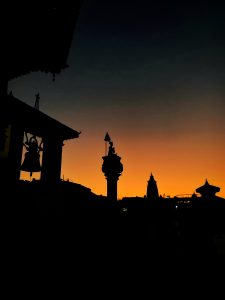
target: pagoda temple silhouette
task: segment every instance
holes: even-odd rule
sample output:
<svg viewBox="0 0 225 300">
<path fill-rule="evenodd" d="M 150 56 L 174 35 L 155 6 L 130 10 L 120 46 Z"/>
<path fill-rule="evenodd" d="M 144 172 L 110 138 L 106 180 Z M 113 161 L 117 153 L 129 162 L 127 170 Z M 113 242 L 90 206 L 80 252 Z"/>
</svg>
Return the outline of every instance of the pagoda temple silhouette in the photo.
<svg viewBox="0 0 225 300">
<path fill-rule="evenodd" d="M 215 197 L 215 194 L 220 191 L 220 188 L 216 186 L 214 186 L 208 183 L 208 181 L 206 178 L 205 184 L 202 186 L 196 189 L 196 192 L 201 194 L 202 197 L 207 198 Z"/>
<path fill-rule="evenodd" d="M 22 153 L 24 141 L 24 133 L 28 133 L 33 136 L 41 138 L 43 143 L 43 151 L 42 166 L 40 170 L 41 172 L 41 181 L 48 183 L 56 183 L 60 181 L 61 175 L 61 163 L 63 142 L 69 139 L 78 138 L 81 132 L 74 130 L 45 114 L 39 110 L 28 105 L 15 97 L 11 94 L 9 94 L 6 101 L 2 104 L 1 117 L 2 132 L 4 132 L 4 138 L 1 151 L 1 164 L 2 168 L 1 177 L 1 181 L 13 185 L 18 181 L 20 177 Z M 29 163 L 27 171 L 36 171 L 31 164 L 33 159 L 32 157 Z"/>
<path fill-rule="evenodd" d="M 65 208 L 63 191 L 71 189 L 71 184 L 67 182 L 61 182 L 61 165 L 63 141 L 70 139 L 78 138 L 81 133 L 56 120 L 40 111 L 37 100 L 34 108 L 28 105 L 8 91 L 8 82 L 18 77 L 34 72 L 52 73 L 53 79 L 63 70 L 68 67 L 67 61 L 77 21 L 83 0 L 77 0 L 70 3 L 58 4 L 41 3 L 34 8 L 32 4 L 14 4 L 12 9 L 12 4 L 6 4 L 3 9 L 8 18 L 5 34 L 1 37 L 3 54 L 0 90 L 1 107 L 0 116 L 0 157 L 2 194 L 11 199 L 13 204 L 4 201 L 4 211 L 11 215 L 13 210 L 16 215 L 43 215 L 49 215 L 49 208 L 53 214 L 64 214 Z M 90 189 L 75 183 L 72 188 L 78 198 L 88 198 L 92 196 Z M 33 182 L 26 182 L 19 180 L 21 170 L 31 173 L 40 172 L 40 179 Z M 26 146 L 26 155 L 22 163 L 23 146 Z M 60 201 L 54 201 L 58 191 Z M 26 141 L 23 140 L 26 135 Z"/>
<path fill-rule="evenodd" d="M 68 66 L 67 61 L 71 44 L 79 13 L 83 0 L 76 0 L 69 4 L 38 4 L 34 9 L 33 4 L 13 4 L 13 10 L 11 4 L 4 5 L 4 11 L 8 19 L 4 32 L 1 38 L 3 54 L 0 88 L 1 112 L 0 130 L 1 138 L 0 160 L 1 162 L 1 182 L 13 184 L 19 179 L 21 154 L 22 148 L 24 131 L 43 138 L 44 142 L 42 176 L 42 181 L 57 181 L 60 177 L 62 144 L 64 140 L 78 137 L 79 133 L 55 120 L 39 111 L 30 107 L 12 95 L 8 93 L 8 82 L 13 79 L 30 73 L 39 71 L 52 74 L 53 78 Z"/>
</svg>

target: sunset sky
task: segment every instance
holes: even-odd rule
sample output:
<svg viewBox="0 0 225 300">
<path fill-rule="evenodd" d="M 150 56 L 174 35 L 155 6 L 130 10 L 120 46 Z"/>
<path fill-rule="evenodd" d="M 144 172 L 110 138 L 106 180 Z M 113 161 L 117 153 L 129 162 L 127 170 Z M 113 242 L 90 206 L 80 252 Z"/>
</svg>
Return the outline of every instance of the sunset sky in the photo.
<svg viewBox="0 0 225 300">
<path fill-rule="evenodd" d="M 118 197 L 131 196 L 145 196 L 148 182 L 151 172 L 158 184 L 159 194 L 174 196 L 180 194 L 191 194 L 208 179 L 209 184 L 220 186 L 221 190 L 217 195 L 225 198 L 225 11 L 216 5 L 216 1 L 179 1 L 159 1 L 151 5 L 151 1 L 137 0 L 130 1 L 116 0 L 111 1 L 99 0 L 85 0 L 80 12 L 68 61 L 68 66 L 53 82 L 51 74 L 37 72 L 12 80 L 9 84 L 9 89 L 16 97 L 33 106 L 37 92 L 40 92 L 40 110 L 81 133 L 78 139 L 65 141 L 63 149 L 62 177 L 90 188 L 94 193 L 106 195 L 106 181 L 101 170 L 102 158 L 105 154 L 104 134 L 108 131 L 123 165 L 124 170 L 118 182 Z M 28 174 L 23 173 L 23 178 L 29 178 Z"/>
</svg>

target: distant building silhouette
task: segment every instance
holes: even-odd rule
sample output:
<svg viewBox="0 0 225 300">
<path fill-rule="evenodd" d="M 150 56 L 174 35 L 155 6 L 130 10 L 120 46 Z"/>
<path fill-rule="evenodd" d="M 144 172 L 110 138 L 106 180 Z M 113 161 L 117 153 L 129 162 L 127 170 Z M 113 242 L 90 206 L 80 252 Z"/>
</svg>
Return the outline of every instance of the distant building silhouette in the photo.
<svg viewBox="0 0 225 300">
<path fill-rule="evenodd" d="M 214 186 L 209 184 L 207 179 L 206 178 L 205 184 L 202 186 L 196 189 L 196 192 L 201 194 L 202 197 L 207 198 L 215 197 L 215 194 L 220 191 L 220 188 L 216 186 Z"/>
<path fill-rule="evenodd" d="M 159 197 L 157 184 L 151 172 L 150 178 L 148 182 L 147 188 L 147 192 L 146 197 L 149 199 L 158 199 Z"/>
</svg>

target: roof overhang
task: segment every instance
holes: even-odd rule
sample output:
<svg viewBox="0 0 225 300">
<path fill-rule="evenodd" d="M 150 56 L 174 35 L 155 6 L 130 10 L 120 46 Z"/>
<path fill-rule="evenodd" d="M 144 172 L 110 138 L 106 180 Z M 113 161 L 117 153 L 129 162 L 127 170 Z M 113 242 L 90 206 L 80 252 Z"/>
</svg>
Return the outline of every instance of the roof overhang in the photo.
<svg viewBox="0 0 225 300">
<path fill-rule="evenodd" d="M 5 3 L 4 8 L 2 12 L 5 17 L 2 25 L 3 31 L 2 42 L 3 60 L 5 63 L 4 69 L 7 76 L 7 81 L 34 71 L 49 72 L 55 74 L 60 73 L 62 69 L 67 68 L 67 60 L 72 40 L 75 27 L 83 0 L 72 0 L 74 1 L 50 4 L 45 1 L 41 2 L 32 2 L 24 4 L 19 3 L 17 4 L 9 2 L 9 4 Z"/>
<path fill-rule="evenodd" d="M 54 119 L 35 108 L 30 106 L 22 101 L 16 98 L 12 95 L 8 95 L 6 100 L 2 104 L 2 106 L 0 114 L 1 118 L 1 122 L 14 125 L 22 129 L 26 132 L 42 137 L 51 138 L 62 140 L 67 140 L 69 139 L 78 138 L 80 133 Z"/>
</svg>

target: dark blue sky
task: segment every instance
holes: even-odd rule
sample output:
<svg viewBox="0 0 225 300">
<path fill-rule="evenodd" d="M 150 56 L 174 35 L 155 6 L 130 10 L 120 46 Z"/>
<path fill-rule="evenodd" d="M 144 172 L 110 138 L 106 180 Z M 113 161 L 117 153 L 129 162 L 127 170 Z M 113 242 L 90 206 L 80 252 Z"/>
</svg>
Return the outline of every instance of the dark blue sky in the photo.
<svg viewBox="0 0 225 300">
<path fill-rule="evenodd" d="M 100 106 L 118 106 L 128 112 L 132 108 L 136 109 L 136 103 L 141 109 L 147 102 L 157 110 L 164 112 L 169 117 L 170 113 L 184 114 L 187 110 L 204 110 L 204 105 L 209 106 L 211 101 L 207 96 L 213 93 L 219 97 L 224 95 L 225 61 L 224 52 L 225 48 L 224 37 L 225 29 L 224 12 L 212 0 L 210 5 L 205 1 L 198 5 L 198 1 L 193 4 L 189 1 L 160 1 L 155 2 L 148 1 L 86 1 L 82 9 L 69 59 L 69 63 L 73 66 L 71 73 L 80 84 L 76 88 L 77 92 L 86 88 L 87 92 L 97 96 L 93 104 Z M 216 105 L 221 105 L 221 98 L 214 101 Z M 90 106 L 90 101 L 86 104 Z"/>
</svg>

